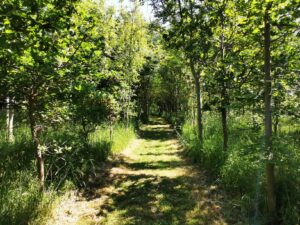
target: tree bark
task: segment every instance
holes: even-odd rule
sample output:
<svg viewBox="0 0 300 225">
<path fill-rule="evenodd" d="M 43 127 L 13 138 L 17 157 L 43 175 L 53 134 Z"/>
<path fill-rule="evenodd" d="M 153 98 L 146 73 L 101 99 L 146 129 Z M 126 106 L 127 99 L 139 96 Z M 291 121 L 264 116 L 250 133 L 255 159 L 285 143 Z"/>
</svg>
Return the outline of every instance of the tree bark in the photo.
<svg viewBox="0 0 300 225">
<path fill-rule="evenodd" d="M 14 115 L 13 100 L 9 97 L 7 97 L 6 100 L 7 106 L 6 104 L 7 110 L 7 138 L 8 142 L 13 142 L 14 140 L 13 127 Z"/>
<path fill-rule="evenodd" d="M 110 130 L 109 128 L 110 132 L 109 133 L 110 137 L 110 141 L 112 144 L 113 140 L 113 124 L 112 119 L 110 119 L 109 124 Z"/>
<path fill-rule="evenodd" d="M 43 192 L 44 190 L 45 177 L 44 172 L 44 161 L 41 148 L 40 141 L 39 137 L 42 130 L 42 126 L 41 125 L 37 125 L 37 121 L 35 113 L 36 105 L 35 99 L 35 95 L 33 94 L 29 97 L 28 102 L 28 113 L 32 138 L 32 139 L 34 146 L 34 150 L 36 154 L 37 166 L 39 180 L 40 186 L 40 191 Z"/>
<path fill-rule="evenodd" d="M 197 98 L 196 97 L 197 103 L 197 119 L 198 137 L 199 139 L 201 144 L 203 144 L 204 138 L 204 134 L 202 116 L 203 116 L 202 111 L 202 94 L 200 82 L 200 76 L 199 72 L 197 72 L 195 68 L 194 64 L 190 59 L 190 65 L 192 73 L 194 78 L 196 94 Z"/>
<path fill-rule="evenodd" d="M 271 109 L 272 91 L 271 63 L 271 51 L 270 53 L 271 38 L 270 29 L 271 31 L 270 20 L 270 10 L 272 6 L 272 2 L 268 3 L 265 11 L 264 22 L 264 40 L 265 62 L 265 67 L 264 88 L 264 92 L 265 114 L 265 144 L 267 156 L 266 165 L 266 181 L 267 199 L 268 211 L 270 222 L 270 224 L 277 224 L 276 201 L 276 197 L 274 188 L 275 184 L 275 168 L 273 160 L 272 135 L 272 113 Z"/>
<path fill-rule="evenodd" d="M 223 150 L 226 151 L 227 151 L 228 147 L 228 128 L 227 117 L 227 113 L 226 106 L 223 105 L 221 109 L 222 124 L 223 136 Z"/>
<path fill-rule="evenodd" d="M 126 130 L 128 130 L 129 126 L 129 116 L 130 104 L 129 106 L 130 102 L 130 97 L 128 96 L 126 99 Z M 129 93 L 127 94 L 129 95 Z"/>
<path fill-rule="evenodd" d="M 274 136 L 277 136 L 278 132 L 279 120 L 280 116 L 278 115 L 275 116 L 274 127 Z"/>
<path fill-rule="evenodd" d="M 228 147 L 228 134 L 227 115 L 227 111 L 228 99 L 226 83 L 226 72 L 225 67 L 222 72 L 221 85 L 221 114 L 222 120 L 223 140 L 223 150 L 226 151 L 227 151 Z M 222 61 L 224 61 L 225 57 L 224 32 L 224 19 L 223 12 L 221 12 L 221 22 L 222 30 L 220 46 L 222 55 Z"/>
<path fill-rule="evenodd" d="M 274 119 L 274 125 L 273 123 L 274 129 L 274 136 L 277 136 L 279 123 L 280 113 L 279 109 L 280 105 L 279 99 L 276 96 L 274 99 L 274 109 L 276 113 L 275 112 Z"/>
<path fill-rule="evenodd" d="M 224 76 L 226 76 L 226 74 L 224 71 L 221 83 L 221 114 L 222 122 L 223 140 L 223 150 L 226 151 L 227 151 L 228 147 L 228 124 L 227 117 L 228 113 L 227 111 L 228 101 L 229 103 L 227 92 L 226 81 Z"/>
</svg>

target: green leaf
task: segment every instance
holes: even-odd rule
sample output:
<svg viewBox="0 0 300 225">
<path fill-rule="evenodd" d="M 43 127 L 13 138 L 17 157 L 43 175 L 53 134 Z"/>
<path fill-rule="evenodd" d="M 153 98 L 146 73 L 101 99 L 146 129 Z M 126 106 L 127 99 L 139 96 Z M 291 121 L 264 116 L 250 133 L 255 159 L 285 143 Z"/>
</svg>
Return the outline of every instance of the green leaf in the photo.
<svg viewBox="0 0 300 225">
<path fill-rule="evenodd" d="M 252 32 L 253 34 L 257 34 L 260 33 L 260 29 L 259 28 L 255 28 Z"/>
<path fill-rule="evenodd" d="M 10 25 L 10 22 L 8 18 L 5 18 L 4 21 L 4 23 L 2 24 L 6 25 Z"/>
<path fill-rule="evenodd" d="M 6 29 L 5 32 L 5 34 L 10 34 L 14 33 L 13 30 L 9 29 Z"/>
<path fill-rule="evenodd" d="M 80 85 L 73 87 L 76 89 L 74 90 L 81 91 L 82 89 L 82 85 Z"/>
</svg>

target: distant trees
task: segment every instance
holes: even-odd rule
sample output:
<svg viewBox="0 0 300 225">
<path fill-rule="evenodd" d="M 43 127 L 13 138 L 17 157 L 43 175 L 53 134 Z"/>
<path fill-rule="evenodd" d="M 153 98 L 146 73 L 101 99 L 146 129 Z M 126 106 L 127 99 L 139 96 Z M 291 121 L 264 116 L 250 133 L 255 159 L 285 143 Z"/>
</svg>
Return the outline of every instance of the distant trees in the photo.
<svg viewBox="0 0 300 225">
<path fill-rule="evenodd" d="M 149 26 L 139 11 L 139 1 L 134 1 L 131 9 L 122 6 L 118 11 L 112 8 L 106 8 L 104 0 L 95 1 L 91 0 L 63 1 L 47 0 L 43 1 L 3 0 L 0 6 L 0 82 L 1 98 L 6 99 L 7 125 L 7 136 L 9 141 L 13 141 L 13 131 L 14 109 L 11 105 L 16 105 L 26 116 L 37 161 L 41 190 L 44 190 L 44 161 L 43 154 L 47 150 L 40 137 L 48 127 L 69 123 L 77 127 L 83 142 L 87 145 L 90 134 L 104 121 L 109 121 L 111 137 L 113 123 L 118 119 L 124 120 L 128 127 L 131 118 L 136 116 L 147 122 L 152 111 L 164 116 L 177 126 L 190 118 L 197 121 L 195 133 L 200 144 L 199 152 L 205 151 L 204 111 L 217 112 L 220 117 L 222 137 L 222 160 L 230 155 L 231 139 L 231 130 L 230 117 L 248 112 L 252 114 L 252 126 L 257 130 L 264 126 L 264 152 L 266 196 L 270 222 L 275 224 L 278 214 L 278 200 L 276 194 L 276 171 L 280 171 L 280 167 L 276 160 L 277 154 L 274 144 L 281 126 L 281 118 L 287 116 L 299 118 L 300 95 L 299 64 L 300 33 L 299 4 L 297 0 L 246 1 L 238 0 L 199 1 L 193 0 L 151 0 L 157 20 Z M 256 116 L 264 119 L 264 123 L 258 122 Z"/>
<path fill-rule="evenodd" d="M 190 70 L 193 76 L 195 88 L 197 108 L 197 118 L 198 136 L 201 143 L 204 141 L 203 114 L 203 95 L 202 91 L 204 67 L 207 62 L 209 50 L 211 46 L 209 39 L 212 34 L 212 22 L 211 18 L 206 16 L 206 14 L 209 10 L 209 5 L 200 3 L 195 1 L 182 1 L 180 0 L 172 2 L 166 1 L 157 1 L 153 0 L 152 2 L 157 16 L 164 22 L 169 23 L 170 27 L 165 32 L 164 37 L 170 48 L 178 48 L 182 50 L 190 67 Z"/>
</svg>

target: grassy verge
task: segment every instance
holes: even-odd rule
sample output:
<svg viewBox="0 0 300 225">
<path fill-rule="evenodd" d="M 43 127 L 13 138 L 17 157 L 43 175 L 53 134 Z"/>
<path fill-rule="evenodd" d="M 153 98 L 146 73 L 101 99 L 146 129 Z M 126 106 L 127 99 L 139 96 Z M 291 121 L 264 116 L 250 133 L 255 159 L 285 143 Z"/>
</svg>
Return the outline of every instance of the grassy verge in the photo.
<svg viewBox="0 0 300 225">
<path fill-rule="evenodd" d="M 263 216 L 265 212 L 265 193 L 264 185 L 265 181 L 264 170 L 264 152 L 262 118 L 257 117 L 254 121 L 251 115 L 231 116 L 229 119 L 229 147 L 227 152 L 223 151 L 222 145 L 223 141 L 222 136 L 222 132 L 219 115 L 211 114 L 207 114 L 204 121 L 205 133 L 205 141 L 202 149 L 196 134 L 196 129 L 189 120 L 187 121 L 182 128 L 181 138 L 187 149 L 187 155 L 210 173 L 211 177 L 225 189 L 232 198 L 232 208 L 240 212 L 251 221 L 256 223 L 259 219 L 263 220 Z M 300 155 L 298 150 L 300 147 L 300 141 L 299 137 L 300 129 L 294 126 L 290 118 L 282 118 L 278 134 L 274 138 L 274 146 L 276 170 L 276 186 L 278 198 L 278 203 L 283 224 L 298 224 L 300 221 L 300 210 L 299 203 L 294 199 L 299 199 L 300 195 L 300 180 L 297 174 L 300 170 Z M 235 214 L 235 210 L 230 211 Z"/>
<path fill-rule="evenodd" d="M 59 201 L 60 197 L 69 190 L 77 187 L 81 187 L 85 185 L 85 180 L 88 176 L 94 170 L 96 165 L 106 160 L 109 154 L 118 153 L 135 137 L 135 132 L 132 126 L 127 129 L 121 124 L 117 124 L 114 128 L 112 143 L 109 138 L 109 128 L 106 126 L 102 126 L 89 136 L 88 144 L 84 144 L 78 133 L 77 127 L 63 127 L 55 130 L 51 129 L 47 130 L 43 135 L 42 140 L 44 151 L 46 179 L 46 185 L 47 189 L 43 195 L 39 193 L 35 161 L 35 155 L 32 149 L 32 144 L 30 140 L 30 133 L 28 127 L 22 126 L 15 129 L 15 143 L 8 143 L 5 139 L 5 131 L 1 130 L 0 141 L 0 224 L 44 224 L 48 217 L 51 216 L 51 210 Z"/>
<path fill-rule="evenodd" d="M 129 143 L 131 141 L 135 138 L 136 138 L 136 134 L 134 130 L 134 128 L 131 124 L 128 128 L 123 124 L 118 124 L 113 127 L 112 131 L 113 135 L 113 140 L 111 144 L 111 153 L 116 154 L 123 150 Z M 106 127 L 99 127 L 95 132 L 90 135 L 90 143 L 109 142 L 110 142 L 110 130 Z"/>
</svg>

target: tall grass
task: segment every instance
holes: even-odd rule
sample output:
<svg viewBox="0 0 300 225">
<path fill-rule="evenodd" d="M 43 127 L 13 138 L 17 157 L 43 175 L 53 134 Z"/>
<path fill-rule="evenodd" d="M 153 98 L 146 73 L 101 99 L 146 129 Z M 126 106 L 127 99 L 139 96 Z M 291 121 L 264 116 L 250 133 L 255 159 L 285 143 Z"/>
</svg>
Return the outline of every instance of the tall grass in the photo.
<svg viewBox="0 0 300 225">
<path fill-rule="evenodd" d="M 111 153 L 116 154 L 123 150 L 129 143 L 129 142 L 135 138 L 136 138 L 136 134 L 133 125 L 130 125 L 127 129 L 125 124 L 119 123 L 114 126 L 112 130 L 113 138 L 111 145 Z M 91 143 L 104 142 L 110 142 L 110 131 L 108 127 L 98 127 L 95 132 L 91 134 L 89 139 Z"/>
<path fill-rule="evenodd" d="M 41 142 L 44 148 L 46 183 L 47 190 L 42 195 L 39 191 L 39 186 L 37 178 L 35 156 L 28 127 L 25 125 L 18 126 L 14 131 L 15 139 L 14 143 L 7 143 L 5 130 L 0 130 L 0 224 L 43 224 L 51 213 L 51 209 L 58 200 L 60 195 L 71 188 L 78 186 L 85 186 L 87 178 L 95 169 L 98 164 L 106 160 L 109 154 L 117 153 L 124 149 L 135 136 L 135 131 L 131 125 L 127 130 L 123 124 L 115 124 L 112 143 L 110 140 L 108 126 L 100 126 L 94 133 L 91 134 L 86 145 L 79 135 L 78 127 L 70 125 L 66 125 L 57 129 L 50 128 L 45 130 L 41 138 Z"/>
<path fill-rule="evenodd" d="M 185 122 L 182 128 L 181 138 L 186 147 L 187 155 L 210 173 L 213 180 L 217 180 L 222 187 L 232 196 L 236 199 L 234 204 L 239 206 L 248 217 L 254 217 L 259 209 L 262 216 L 265 210 L 264 167 L 264 159 L 265 155 L 263 137 L 263 118 L 256 116 L 255 121 L 253 120 L 253 116 L 249 114 L 241 115 L 231 115 L 228 122 L 229 126 L 229 149 L 225 152 L 222 146 L 223 141 L 222 137 L 221 120 L 218 114 L 210 113 L 206 113 L 204 117 L 205 136 L 205 140 L 202 148 L 197 137 L 196 129 L 189 120 Z M 276 187 L 278 198 L 278 205 L 280 209 L 280 216 L 284 224 L 300 224 L 300 207 L 299 202 L 295 199 L 300 199 L 300 178 L 299 174 L 300 170 L 300 127 L 295 126 L 295 122 L 290 118 L 286 117 L 281 119 L 280 128 L 278 134 L 274 138 L 274 145 L 276 172 Z"/>
</svg>

